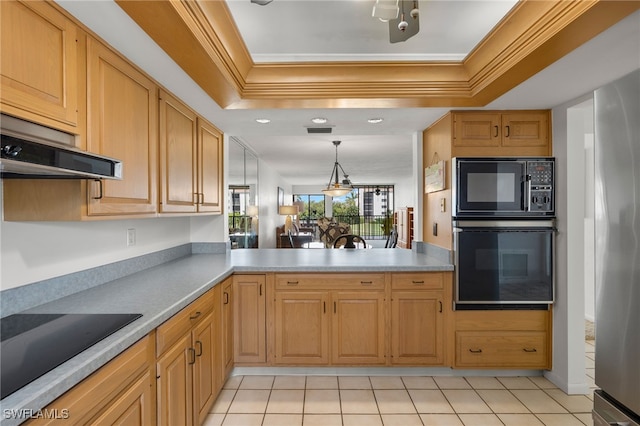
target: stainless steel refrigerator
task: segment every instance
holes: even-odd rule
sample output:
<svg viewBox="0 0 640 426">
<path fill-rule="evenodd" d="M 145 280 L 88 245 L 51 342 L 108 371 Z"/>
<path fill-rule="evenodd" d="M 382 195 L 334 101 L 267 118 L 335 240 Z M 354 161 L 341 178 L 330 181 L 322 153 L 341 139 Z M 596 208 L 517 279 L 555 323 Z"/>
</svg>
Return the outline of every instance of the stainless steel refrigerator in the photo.
<svg viewBox="0 0 640 426">
<path fill-rule="evenodd" d="M 596 221 L 596 323 L 595 384 L 599 387 L 594 396 L 593 425 L 640 425 L 640 69 L 595 91 Z"/>
</svg>

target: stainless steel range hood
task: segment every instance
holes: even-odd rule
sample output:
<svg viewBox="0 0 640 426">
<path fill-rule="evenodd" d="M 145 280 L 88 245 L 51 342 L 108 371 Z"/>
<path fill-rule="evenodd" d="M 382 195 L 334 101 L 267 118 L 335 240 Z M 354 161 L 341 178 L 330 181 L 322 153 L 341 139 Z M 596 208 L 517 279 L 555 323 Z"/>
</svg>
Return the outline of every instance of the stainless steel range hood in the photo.
<svg viewBox="0 0 640 426">
<path fill-rule="evenodd" d="M 0 178 L 20 178 L 24 179 L 43 178 L 66 179 L 122 179 L 122 164 L 119 160 L 90 153 L 75 148 L 74 144 L 75 136 L 56 130 L 10 116 L 2 114 L 0 120 L 1 143 L 0 150 Z"/>
</svg>

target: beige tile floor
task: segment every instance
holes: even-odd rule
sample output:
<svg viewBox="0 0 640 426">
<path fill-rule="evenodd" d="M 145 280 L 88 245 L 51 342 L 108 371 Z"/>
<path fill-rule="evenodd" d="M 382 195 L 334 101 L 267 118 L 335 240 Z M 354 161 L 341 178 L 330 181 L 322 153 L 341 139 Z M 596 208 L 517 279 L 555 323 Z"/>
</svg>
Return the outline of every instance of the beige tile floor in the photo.
<svg viewBox="0 0 640 426">
<path fill-rule="evenodd" d="M 205 422 L 205 426 L 421 426 L 578 426 L 591 425 L 592 395 L 568 395 L 543 377 L 492 377 L 342 376 L 284 376 L 234 376 L 228 380 Z M 592 388 L 594 373 L 594 341 L 586 341 L 587 375 Z"/>
</svg>

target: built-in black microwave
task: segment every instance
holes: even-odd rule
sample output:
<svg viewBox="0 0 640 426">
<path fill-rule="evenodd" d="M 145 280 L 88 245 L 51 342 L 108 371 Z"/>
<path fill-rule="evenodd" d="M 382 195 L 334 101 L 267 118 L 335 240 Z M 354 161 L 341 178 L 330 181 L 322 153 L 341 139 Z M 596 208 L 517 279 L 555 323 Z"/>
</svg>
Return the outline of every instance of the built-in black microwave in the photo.
<svg viewBox="0 0 640 426">
<path fill-rule="evenodd" d="M 458 157 L 453 159 L 452 182 L 452 216 L 459 219 L 488 217 L 495 218 L 510 218 L 533 217 L 550 218 L 555 217 L 555 198 L 554 194 L 555 162 L 553 157 L 536 157 L 516 158 L 512 157 L 490 158 L 462 158 Z"/>
</svg>

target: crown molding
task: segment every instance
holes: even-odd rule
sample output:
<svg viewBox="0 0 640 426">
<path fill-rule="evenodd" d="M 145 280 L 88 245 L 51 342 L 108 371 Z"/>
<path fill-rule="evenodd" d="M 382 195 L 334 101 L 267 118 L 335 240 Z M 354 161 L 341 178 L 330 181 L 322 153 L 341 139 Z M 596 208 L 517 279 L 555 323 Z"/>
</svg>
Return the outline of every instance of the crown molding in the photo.
<svg viewBox="0 0 640 426">
<path fill-rule="evenodd" d="M 177 1 L 148 0 L 144 1 L 116 0 L 117 4 L 173 58 L 218 105 L 227 109 L 272 108 L 479 107 L 485 105 L 640 8 L 640 2 L 600 0 L 564 1 L 521 0 L 463 61 L 363 61 L 254 63 L 224 1 L 181 0 Z"/>
</svg>

